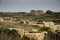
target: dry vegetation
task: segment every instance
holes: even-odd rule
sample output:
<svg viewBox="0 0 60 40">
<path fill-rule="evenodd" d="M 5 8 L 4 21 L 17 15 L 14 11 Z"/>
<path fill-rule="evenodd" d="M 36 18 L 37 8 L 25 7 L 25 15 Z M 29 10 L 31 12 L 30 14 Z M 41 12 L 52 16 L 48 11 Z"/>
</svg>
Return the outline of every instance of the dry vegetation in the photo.
<svg viewBox="0 0 60 40">
<path fill-rule="evenodd" d="M 60 12 L 53 12 L 49 10 L 47 11 L 45 12 L 47 13 L 40 14 L 36 15 L 38 14 L 33 14 L 33 11 L 32 13 L 20 12 L 12 12 L 14 13 L 8 12 L 0 12 L 0 40 L 36 40 L 38 39 L 30 38 L 24 35 L 22 39 L 21 36 L 22 35 L 19 35 L 17 31 L 15 29 L 11 30 L 8 28 L 20 28 L 25 30 L 31 33 L 33 33 L 32 30 L 33 29 L 38 29 L 38 32 L 43 31 L 47 31 L 48 32 L 47 36 L 47 40 L 49 40 L 51 37 L 51 40 L 60 40 L 60 32 L 56 31 L 56 33 L 50 32 L 49 33 L 50 28 L 48 27 L 41 27 L 38 25 L 32 25 L 33 23 L 34 22 L 34 23 L 39 22 L 46 21 L 53 21 L 55 23 L 60 24 Z M 29 24 L 31 21 L 32 23 L 30 26 Z M 34 13 L 35 13 L 35 12 L 34 11 Z M 38 11 L 38 13 L 39 13 L 39 12 Z M 39 24 L 40 23 L 38 23 L 38 24 Z M 49 35 L 50 34 L 52 35 Z M 32 21 L 33 21 L 33 22 L 32 22 Z"/>
</svg>

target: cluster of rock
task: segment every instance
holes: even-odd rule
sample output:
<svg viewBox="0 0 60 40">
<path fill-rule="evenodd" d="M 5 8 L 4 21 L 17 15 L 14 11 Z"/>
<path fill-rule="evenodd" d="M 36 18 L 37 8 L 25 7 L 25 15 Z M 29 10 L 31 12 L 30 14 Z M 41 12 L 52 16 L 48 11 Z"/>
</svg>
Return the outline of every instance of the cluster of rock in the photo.
<svg viewBox="0 0 60 40">
<path fill-rule="evenodd" d="M 33 38 L 35 40 L 44 40 L 44 37 L 47 35 L 44 35 L 48 33 L 47 32 L 43 32 L 37 33 L 29 33 L 29 32 L 19 28 L 8 28 L 11 30 L 15 29 L 21 37 L 21 38 L 26 37 L 27 37 L 25 40 L 28 38 L 31 39 Z"/>
<path fill-rule="evenodd" d="M 7 23 L 5 24 L 12 24 L 10 25 L 15 24 L 23 24 L 33 26 L 33 27 L 37 25 L 40 27 L 50 27 L 52 31 L 53 30 L 54 31 L 60 29 L 60 25 L 55 25 L 55 23 L 51 21 L 49 22 L 50 21 L 46 22 L 47 21 L 39 22 L 32 21 L 26 20 L 24 20 L 20 21 L 22 20 L 16 21 L 17 19 L 7 17 L 7 19 L 8 19 L 10 20 L 3 20 L 5 19 L 0 17 L 0 24 L 5 23 L 3 24 Z M 4 18 L 6 19 L 6 17 Z"/>
<path fill-rule="evenodd" d="M 46 31 L 41 32 L 37 33 L 39 32 L 34 33 L 33 31 L 33 33 L 29 33 L 29 32 L 19 28 L 8 28 L 11 30 L 15 29 L 18 33 L 20 36 L 22 40 L 60 40 L 60 33 L 59 35 L 60 31 L 59 33 L 58 31 L 54 33 L 55 32 L 49 31 L 46 32 Z M 57 32 L 58 32 L 58 33 L 57 34 Z"/>
<path fill-rule="evenodd" d="M 60 25 L 55 25 L 54 22 L 48 22 L 44 21 L 42 22 L 38 22 L 38 23 L 33 21 L 29 21 L 25 20 L 27 21 L 22 20 L 22 22 L 21 21 L 16 22 L 18 21 L 13 21 L 17 19 L 10 18 L 13 20 L 4 20 L 3 18 L 0 18 L 0 23 L 4 23 L 9 24 L 10 22 L 11 25 L 15 23 L 19 23 L 21 22 L 22 25 L 22 23 L 26 24 L 31 25 L 29 26 L 33 25 L 33 28 L 36 24 L 37 25 L 40 27 L 50 27 L 52 29 L 49 31 L 55 32 L 56 30 L 60 30 Z M 26 30 L 19 28 L 9 28 L 10 30 L 15 29 L 21 37 L 21 38 L 28 38 L 28 40 L 33 38 L 35 40 L 45 40 L 47 37 L 47 32 L 46 31 L 40 32 L 38 34 L 37 30 L 38 32 L 38 29 L 35 29 L 31 28 L 33 29 L 29 29 L 28 27 L 26 28 L 32 31 L 32 33 L 31 33 L 27 30 Z M 9 19 L 9 17 L 7 18 Z M 15 24 L 15 25 L 16 25 L 17 24 Z M 23 39 L 23 40 L 24 40 L 25 39 Z"/>
</svg>

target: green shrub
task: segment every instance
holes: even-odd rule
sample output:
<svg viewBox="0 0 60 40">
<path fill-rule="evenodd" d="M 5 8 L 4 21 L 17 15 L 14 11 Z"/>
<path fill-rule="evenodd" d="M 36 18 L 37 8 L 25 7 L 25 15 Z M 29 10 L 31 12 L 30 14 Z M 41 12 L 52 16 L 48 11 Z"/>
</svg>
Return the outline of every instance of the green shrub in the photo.
<svg viewBox="0 0 60 40">
<path fill-rule="evenodd" d="M 0 40 L 20 40 L 21 38 L 17 31 L 15 29 L 11 30 L 6 27 L 0 27 Z"/>
<path fill-rule="evenodd" d="M 38 30 L 41 31 L 49 31 L 51 29 L 48 27 L 38 27 Z"/>
</svg>

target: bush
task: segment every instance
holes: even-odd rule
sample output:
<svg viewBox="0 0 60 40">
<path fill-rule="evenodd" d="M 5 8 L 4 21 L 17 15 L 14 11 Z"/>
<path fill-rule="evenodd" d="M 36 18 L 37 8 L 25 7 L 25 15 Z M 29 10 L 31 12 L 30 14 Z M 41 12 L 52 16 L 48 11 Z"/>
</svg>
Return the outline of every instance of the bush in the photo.
<svg viewBox="0 0 60 40">
<path fill-rule="evenodd" d="M 41 31 L 49 31 L 51 29 L 48 27 L 39 27 L 38 30 Z"/>
<path fill-rule="evenodd" d="M 0 27 L 0 40 L 20 40 L 21 38 L 17 31 L 15 29 L 11 30 L 5 27 Z"/>
</svg>

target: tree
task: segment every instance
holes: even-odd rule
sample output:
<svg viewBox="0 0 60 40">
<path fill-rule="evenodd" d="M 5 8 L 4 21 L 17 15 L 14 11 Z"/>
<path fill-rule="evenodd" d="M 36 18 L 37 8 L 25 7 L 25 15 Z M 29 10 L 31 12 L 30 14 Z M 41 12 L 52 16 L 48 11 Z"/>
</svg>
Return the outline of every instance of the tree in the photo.
<svg viewBox="0 0 60 40">
<path fill-rule="evenodd" d="M 47 14 L 51 14 L 54 13 L 50 10 L 47 10 L 46 12 Z"/>
</svg>

